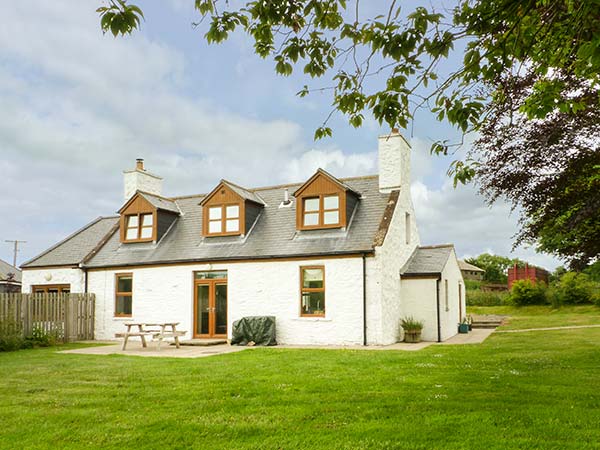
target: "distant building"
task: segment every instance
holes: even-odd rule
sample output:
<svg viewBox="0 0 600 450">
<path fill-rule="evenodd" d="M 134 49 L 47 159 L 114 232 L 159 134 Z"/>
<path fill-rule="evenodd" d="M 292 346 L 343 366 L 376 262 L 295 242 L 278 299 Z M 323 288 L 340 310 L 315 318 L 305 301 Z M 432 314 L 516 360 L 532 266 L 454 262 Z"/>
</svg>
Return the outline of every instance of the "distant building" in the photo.
<svg viewBox="0 0 600 450">
<path fill-rule="evenodd" d="M 19 269 L 0 259 L 0 293 L 8 293 L 21 292 L 21 272 Z"/>
<path fill-rule="evenodd" d="M 508 269 L 508 288 L 511 289 L 514 281 L 521 280 L 530 280 L 534 282 L 542 281 L 547 284 L 549 277 L 549 273 L 544 269 L 526 264 L 525 263 L 525 267 L 518 267 L 515 263 L 514 267 Z"/>
<path fill-rule="evenodd" d="M 463 260 L 458 260 L 459 266 L 463 276 L 464 280 L 471 280 L 482 281 L 485 271 L 478 267 L 468 263 Z"/>
</svg>

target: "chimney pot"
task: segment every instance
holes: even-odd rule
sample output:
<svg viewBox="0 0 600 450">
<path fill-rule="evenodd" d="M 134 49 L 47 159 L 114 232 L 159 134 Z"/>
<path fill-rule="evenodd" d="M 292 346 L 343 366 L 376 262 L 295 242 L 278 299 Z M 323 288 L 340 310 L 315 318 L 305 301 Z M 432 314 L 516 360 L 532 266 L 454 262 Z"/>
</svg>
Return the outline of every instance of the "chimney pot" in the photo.
<svg viewBox="0 0 600 450">
<path fill-rule="evenodd" d="M 392 128 L 392 134 L 399 134 L 399 129 L 397 128 Z"/>
<path fill-rule="evenodd" d="M 144 159 L 140 158 L 136 159 L 136 170 L 144 170 Z"/>
</svg>

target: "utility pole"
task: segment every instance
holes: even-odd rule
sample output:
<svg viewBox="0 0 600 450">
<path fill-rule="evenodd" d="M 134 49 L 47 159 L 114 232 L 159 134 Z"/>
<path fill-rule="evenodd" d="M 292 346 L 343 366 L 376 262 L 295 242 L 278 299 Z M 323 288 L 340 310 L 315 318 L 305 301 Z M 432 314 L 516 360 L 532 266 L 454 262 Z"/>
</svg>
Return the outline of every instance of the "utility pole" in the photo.
<svg viewBox="0 0 600 450">
<path fill-rule="evenodd" d="M 17 267 L 17 256 L 19 249 L 19 244 L 21 243 L 25 243 L 28 241 L 12 240 L 5 240 L 5 242 L 14 244 L 13 267 Z"/>
</svg>

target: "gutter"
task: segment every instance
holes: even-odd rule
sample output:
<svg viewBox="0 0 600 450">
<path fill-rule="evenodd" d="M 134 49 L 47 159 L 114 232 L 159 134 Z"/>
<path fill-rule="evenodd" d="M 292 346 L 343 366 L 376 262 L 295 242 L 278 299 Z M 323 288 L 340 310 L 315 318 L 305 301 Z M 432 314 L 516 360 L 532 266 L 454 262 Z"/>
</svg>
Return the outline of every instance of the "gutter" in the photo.
<svg viewBox="0 0 600 450">
<path fill-rule="evenodd" d="M 441 342 L 441 328 L 440 307 L 440 288 L 441 276 L 439 276 L 436 280 L 436 303 L 437 325 L 437 333 L 438 335 L 437 342 Z"/>
<path fill-rule="evenodd" d="M 195 264 L 227 262 L 251 262 L 266 261 L 291 258 L 300 260 L 308 258 L 323 258 L 341 256 L 373 256 L 374 252 L 372 250 L 364 251 L 349 250 L 351 251 L 337 251 L 320 253 L 294 254 L 272 255 L 266 255 L 247 257 L 220 257 L 193 259 L 189 259 L 177 260 L 178 259 L 147 262 L 140 262 L 119 264 L 97 265 L 88 265 L 83 263 L 82 267 L 85 267 L 94 270 L 115 268 L 138 267 L 185 264 Z"/>
<path fill-rule="evenodd" d="M 82 264 L 80 263 L 78 267 L 79 267 L 79 269 L 83 271 L 84 277 L 84 289 L 83 293 L 88 293 L 88 271 L 86 267 Z"/>
</svg>

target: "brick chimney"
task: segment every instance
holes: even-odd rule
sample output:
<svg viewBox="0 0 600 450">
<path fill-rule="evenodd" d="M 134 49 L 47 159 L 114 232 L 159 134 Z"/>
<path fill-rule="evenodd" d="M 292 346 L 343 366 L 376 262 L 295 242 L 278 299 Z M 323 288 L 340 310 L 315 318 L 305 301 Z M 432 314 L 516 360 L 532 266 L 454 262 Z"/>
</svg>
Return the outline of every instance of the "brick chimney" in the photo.
<svg viewBox="0 0 600 450">
<path fill-rule="evenodd" d="M 386 193 L 403 188 L 410 189 L 410 145 L 400 133 L 398 129 L 394 128 L 389 134 L 378 137 L 379 176 L 379 189 L 381 193 Z"/>
<path fill-rule="evenodd" d="M 124 177 L 124 197 L 127 202 L 134 194 L 138 190 L 158 195 L 161 195 L 162 191 L 162 178 L 146 171 L 144 167 L 144 160 L 139 157 L 136 161 L 135 169 L 123 171 Z"/>
</svg>

